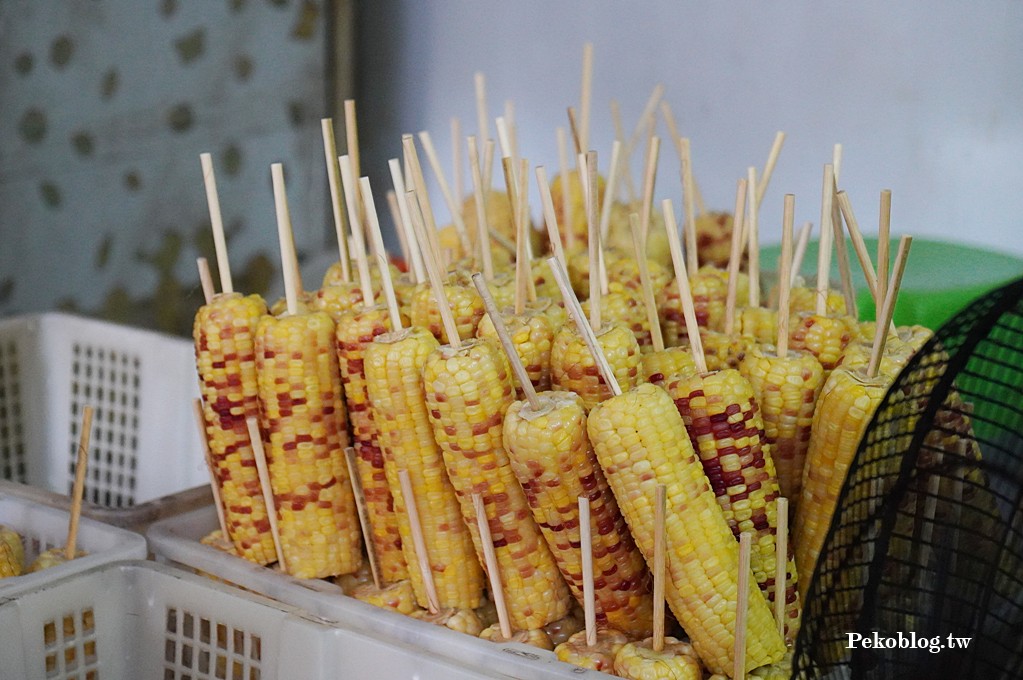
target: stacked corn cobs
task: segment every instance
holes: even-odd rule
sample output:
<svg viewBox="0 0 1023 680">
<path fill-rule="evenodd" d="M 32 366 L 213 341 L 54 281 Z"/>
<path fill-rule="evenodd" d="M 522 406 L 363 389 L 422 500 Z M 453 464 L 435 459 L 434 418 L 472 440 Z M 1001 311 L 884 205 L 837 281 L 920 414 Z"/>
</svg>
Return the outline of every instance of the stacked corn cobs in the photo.
<svg viewBox="0 0 1023 680">
<path fill-rule="evenodd" d="M 513 626 L 550 647 L 545 630 L 565 627 L 566 615 L 583 600 L 579 497 L 590 505 L 597 622 L 631 641 L 622 669 L 634 664 L 652 627 L 653 500 L 657 485 L 667 485 L 667 601 L 678 623 L 684 665 L 726 675 L 732 669 L 739 533 L 754 534 L 746 667 L 767 668 L 780 663 L 800 623 L 800 597 L 809 581 L 849 462 L 884 388 L 919 343 L 919 332 L 893 339 L 878 379 L 863 377 L 862 329 L 838 306 L 825 317 L 804 317 L 798 303 L 792 312 L 790 352 L 782 359 L 764 339 L 775 337 L 759 320 L 772 318 L 771 311 L 739 311 L 742 338 L 722 336 L 727 273 L 709 264 L 692 274 L 701 334 L 719 344 L 721 371 L 696 375 L 674 281 L 667 281 L 663 253 L 651 253 L 648 270 L 657 270 L 659 320 L 668 349 L 657 352 L 632 329 L 648 326 L 633 258 L 609 248 L 605 255 L 618 297 L 636 296 L 596 334 L 624 393 L 613 397 L 559 301 L 532 301 L 512 319 L 512 343 L 540 397 L 538 407 L 523 399 L 479 298 L 463 271 L 450 274 L 445 286 L 462 340 L 458 350 L 449 343 L 437 312 L 437 299 L 424 283 L 398 288 L 412 327 L 394 333 L 386 314 L 349 283 L 334 281 L 309 298 L 318 311 L 274 318 L 257 296 L 221 295 L 198 311 L 194 331 L 206 430 L 234 553 L 263 565 L 277 560 L 245 418 L 259 419 L 287 572 L 301 577 L 356 576 L 368 548 L 380 559 L 383 594 L 358 595 L 406 613 L 420 611 L 435 597 L 443 612 L 430 619 L 491 623 L 473 495 L 481 496 Z M 370 545 L 361 546 L 343 448 L 353 444 L 370 512 Z M 777 500 L 788 497 L 795 531 L 784 556 L 785 588 L 776 583 Z M 578 238 L 567 254 L 571 277 L 585 293 L 587 261 Z M 580 661 L 577 648 L 564 648 L 562 658 L 608 671 L 618 667 L 611 652 L 591 650 L 592 661 Z M 423 528 L 425 556 L 418 554 L 406 510 L 414 504 Z M 782 626 L 773 620 L 774 600 L 784 599 Z M 404 470 L 413 482 L 411 497 L 399 485 Z M 510 303 L 509 289 L 494 290 L 495 298 Z M 433 593 L 429 593 L 421 565 L 430 570 Z M 499 270 L 495 289 L 511 279 Z M 613 221 L 612 235 L 626 227 Z M 822 327 L 840 331 L 814 335 Z"/>
</svg>

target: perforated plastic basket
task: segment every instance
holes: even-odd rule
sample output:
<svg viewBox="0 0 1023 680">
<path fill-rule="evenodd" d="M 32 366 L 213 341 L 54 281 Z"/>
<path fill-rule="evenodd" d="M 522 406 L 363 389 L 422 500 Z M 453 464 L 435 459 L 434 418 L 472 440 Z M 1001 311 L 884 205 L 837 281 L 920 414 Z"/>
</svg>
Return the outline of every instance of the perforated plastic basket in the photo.
<svg viewBox="0 0 1023 680">
<path fill-rule="evenodd" d="M 352 630 L 398 645 L 416 657 L 435 655 L 472 672 L 475 677 L 511 677 L 525 680 L 555 678 L 608 678 L 605 674 L 580 668 L 558 661 L 551 652 L 519 644 L 496 644 L 380 609 L 346 596 L 339 587 L 324 580 L 300 580 L 227 554 L 198 542 L 218 525 L 214 508 L 210 505 L 154 523 L 147 532 L 151 549 L 159 560 L 166 560 L 193 568 L 294 606 Z M 373 678 L 397 677 L 378 672 Z M 418 678 L 433 680 L 430 674 L 418 674 Z"/>
<path fill-rule="evenodd" d="M 0 601 L 0 678 L 19 678 L 132 680 L 136 678 L 263 680 L 286 680 L 417 678 L 424 680 L 468 680 L 480 675 L 430 654 L 325 623 L 290 606 L 167 566 L 148 562 L 122 562 L 93 569 L 49 584 L 14 599 Z"/>
<path fill-rule="evenodd" d="M 58 313 L 45 313 L 0 321 L 0 477 L 38 486 L 64 495 L 70 491 L 82 409 L 88 404 L 96 408 L 84 500 L 103 507 L 123 508 L 200 485 L 207 481 L 200 454 L 198 431 L 191 408 L 191 400 L 198 396 L 192 344 L 186 339 Z"/>
<path fill-rule="evenodd" d="M 146 539 L 141 535 L 94 521 L 83 517 L 79 524 L 77 548 L 86 552 L 85 556 L 36 573 L 0 579 L 0 598 L 13 596 L 69 575 L 81 572 L 100 565 L 127 559 L 144 559 L 147 554 Z M 66 542 L 70 515 L 66 510 L 49 507 L 0 490 L 0 524 L 13 529 L 21 535 L 25 550 L 26 565 L 31 564 L 40 553 L 50 548 L 63 546 Z M 0 670 L 0 677 L 8 677 Z"/>
</svg>

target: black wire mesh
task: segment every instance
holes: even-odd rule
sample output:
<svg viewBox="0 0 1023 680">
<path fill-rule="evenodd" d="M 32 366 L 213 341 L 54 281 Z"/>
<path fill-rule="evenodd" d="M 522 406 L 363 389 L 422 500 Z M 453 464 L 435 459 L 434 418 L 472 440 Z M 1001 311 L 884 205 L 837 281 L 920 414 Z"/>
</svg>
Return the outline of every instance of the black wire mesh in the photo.
<svg viewBox="0 0 1023 680">
<path fill-rule="evenodd" d="M 940 329 L 903 370 L 878 408 L 850 468 L 806 601 L 793 661 L 794 676 L 840 678 L 1023 678 L 1023 283 L 1021 279 L 979 299 Z M 865 648 L 855 633 L 873 641 L 877 635 L 884 648 Z M 966 648 L 955 639 L 970 638 Z"/>
</svg>

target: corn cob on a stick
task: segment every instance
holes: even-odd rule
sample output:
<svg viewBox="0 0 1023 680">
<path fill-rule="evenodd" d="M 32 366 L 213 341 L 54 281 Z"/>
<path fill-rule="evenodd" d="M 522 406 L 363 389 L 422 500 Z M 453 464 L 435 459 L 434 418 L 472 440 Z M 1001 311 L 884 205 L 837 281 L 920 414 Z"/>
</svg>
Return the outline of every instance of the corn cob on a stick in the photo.
<svg viewBox="0 0 1023 680">
<path fill-rule="evenodd" d="M 702 680 L 703 673 L 692 644 L 670 637 L 665 640 L 664 650 L 654 651 L 650 639 L 628 643 L 622 646 L 614 658 L 613 669 L 615 675 L 633 680 Z"/>
<path fill-rule="evenodd" d="M 646 383 L 623 394 L 591 334 L 586 340 L 616 396 L 596 406 L 587 419 L 587 429 L 596 454 L 640 550 L 649 563 L 654 557 L 654 508 L 658 484 L 666 487 L 669 511 L 666 526 L 666 544 L 670 577 L 666 581 L 666 596 L 673 612 L 692 638 L 695 650 L 712 671 L 725 672 L 732 667 L 735 635 L 735 608 L 737 601 L 738 546 L 715 499 L 674 404 L 663 389 Z M 784 643 L 773 624 L 766 600 L 754 584 L 749 587 L 749 641 L 746 647 L 747 665 L 752 668 L 776 661 L 784 653 Z M 677 235 L 668 229 L 675 266 L 684 272 Z M 581 311 L 565 300 L 581 329 L 586 330 Z M 685 313 L 692 317 L 691 305 Z M 558 282 L 567 287 L 567 279 Z"/>
<path fill-rule="evenodd" d="M 290 574 L 302 578 L 324 577 L 355 571 L 361 563 L 361 545 L 354 498 L 345 466 L 343 449 L 347 446 L 347 424 L 335 347 L 335 324 L 325 312 L 294 314 L 300 285 L 296 278 L 288 211 L 281 165 L 272 166 L 289 315 L 280 318 L 264 317 L 257 328 L 256 351 L 261 429 L 267 442 L 267 458 L 284 557 Z"/>
<path fill-rule="evenodd" d="M 418 618 L 416 615 L 423 611 L 417 605 L 412 585 L 410 580 L 405 579 L 393 582 L 381 588 L 377 588 L 373 583 L 362 584 L 351 590 L 348 594 L 352 597 L 368 604 Z"/>
<path fill-rule="evenodd" d="M 708 265 L 701 268 L 690 277 L 690 284 L 696 310 L 696 320 L 701 328 L 719 331 L 724 330 L 725 310 L 725 302 L 728 285 L 728 275 L 726 271 Z M 666 346 L 677 346 L 683 343 L 686 333 L 686 328 L 676 282 L 672 282 L 658 293 L 658 306 L 664 338 Z M 738 273 L 737 278 L 737 295 L 741 298 L 748 293 L 749 279 L 744 273 Z"/>
<path fill-rule="evenodd" d="M 585 629 L 570 636 L 568 640 L 556 646 L 554 652 L 558 659 L 582 668 L 600 671 L 609 673 L 613 670 L 614 660 L 620 649 L 629 641 L 629 637 L 619 631 L 612 628 L 598 628 L 596 634 L 596 639 L 592 645 L 588 644 Z"/>
<path fill-rule="evenodd" d="M 24 567 L 24 549 L 20 535 L 12 529 L 0 525 L 0 578 L 6 578 L 20 575 Z"/>
<path fill-rule="evenodd" d="M 448 607 L 434 613 L 427 610 L 419 610 L 411 614 L 413 618 L 469 635 L 477 638 L 485 628 L 478 614 L 472 609 L 457 609 Z"/>
<path fill-rule="evenodd" d="M 490 641 L 500 643 L 512 642 L 531 646 L 550 651 L 554 650 L 554 646 L 544 628 L 528 630 L 515 630 L 510 637 L 503 636 L 499 624 L 494 624 L 484 629 L 479 635 L 479 638 Z"/>
<path fill-rule="evenodd" d="M 539 391 L 549 390 L 551 386 L 550 364 L 553 339 L 553 330 L 549 319 L 545 314 L 527 310 L 524 314 L 515 314 L 513 309 L 506 308 L 502 317 L 515 346 L 516 353 L 525 366 L 533 388 Z M 476 333 L 477 338 L 487 340 L 499 346 L 497 333 L 493 322 L 488 314 L 482 318 Z M 516 398 L 524 399 L 521 387 L 516 387 Z"/>
<path fill-rule="evenodd" d="M 817 305 L 817 292 L 815 288 L 804 286 L 792 286 L 790 294 L 790 313 L 794 315 L 805 313 L 815 313 Z M 840 317 L 848 315 L 844 297 L 840 291 L 829 289 L 827 295 L 825 307 L 825 315 Z"/>
</svg>

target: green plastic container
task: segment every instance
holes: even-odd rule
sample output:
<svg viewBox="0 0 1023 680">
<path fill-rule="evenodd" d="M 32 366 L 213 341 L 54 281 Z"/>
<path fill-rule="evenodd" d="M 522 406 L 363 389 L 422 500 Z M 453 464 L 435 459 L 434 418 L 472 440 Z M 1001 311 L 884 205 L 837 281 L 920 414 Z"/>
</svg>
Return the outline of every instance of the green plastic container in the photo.
<svg viewBox="0 0 1023 680">
<path fill-rule="evenodd" d="M 919 324 L 935 330 L 973 300 L 989 291 L 1023 275 L 1023 258 L 1007 254 L 949 242 L 914 238 L 893 319 L 898 326 Z M 848 247 L 860 320 L 874 319 L 875 307 L 851 243 Z M 816 283 L 817 244 L 815 240 L 808 244 L 801 271 L 809 286 Z M 761 249 L 761 267 L 763 271 L 774 270 L 780 254 L 780 245 L 776 244 Z M 831 282 L 840 281 L 837 261 L 833 253 Z M 868 251 L 876 255 L 876 239 L 866 239 Z M 897 238 L 892 238 L 891 254 L 893 263 L 897 247 Z"/>
</svg>

